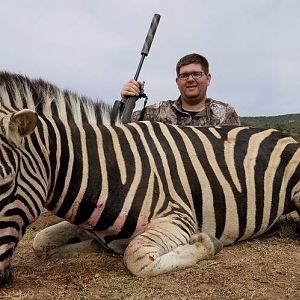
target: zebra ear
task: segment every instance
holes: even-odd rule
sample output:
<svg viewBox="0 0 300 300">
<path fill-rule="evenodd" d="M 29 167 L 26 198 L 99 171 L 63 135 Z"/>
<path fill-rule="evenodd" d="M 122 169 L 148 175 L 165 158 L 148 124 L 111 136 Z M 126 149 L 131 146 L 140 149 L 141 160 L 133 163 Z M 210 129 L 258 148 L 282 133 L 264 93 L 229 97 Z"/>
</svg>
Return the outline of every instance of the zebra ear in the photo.
<svg viewBox="0 0 300 300">
<path fill-rule="evenodd" d="M 12 115 L 8 124 L 7 138 L 11 141 L 17 146 L 20 146 L 23 138 L 31 134 L 37 125 L 38 118 L 37 115 L 34 111 L 28 109 L 24 109 Z"/>
</svg>

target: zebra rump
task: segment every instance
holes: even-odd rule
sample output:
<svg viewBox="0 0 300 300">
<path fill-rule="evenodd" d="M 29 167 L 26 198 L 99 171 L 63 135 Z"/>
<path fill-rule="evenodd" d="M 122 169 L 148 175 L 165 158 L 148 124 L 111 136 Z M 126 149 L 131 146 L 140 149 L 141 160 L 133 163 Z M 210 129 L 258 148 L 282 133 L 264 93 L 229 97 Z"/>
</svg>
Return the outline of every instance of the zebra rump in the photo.
<svg viewBox="0 0 300 300">
<path fill-rule="evenodd" d="M 0 282 L 5 283 L 11 279 L 10 262 L 14 250 L 29 225 L 36 220 L 45 208 L 66 221 L 45 229 L 36 236 L 33 246 L 38 256 L 57 256 L 61 250 L 68 254 L 68 241 L 77 238 L 83 243 L 92 237 L 108 250 L 124 256 L 124 263 L 130 272 L 139 276 L 151 276 L 194 265 L 197 261 L 213 256 L 224 246 L 261 235 L 271 227 L 280 216 L 295 210 L 300 211 L 300 145 L 293 139 L 276 130 L 232 126 L 216 127 L 184 127 L 152 122 L 137 122 L 124 125 L 111 117 L 111 108 L 101 101 L 95 102 L 71 92 L 62 90 L 42 80 L 31 80 L 23 76 L 2 72 L 0 76 Z"/>
</svg>

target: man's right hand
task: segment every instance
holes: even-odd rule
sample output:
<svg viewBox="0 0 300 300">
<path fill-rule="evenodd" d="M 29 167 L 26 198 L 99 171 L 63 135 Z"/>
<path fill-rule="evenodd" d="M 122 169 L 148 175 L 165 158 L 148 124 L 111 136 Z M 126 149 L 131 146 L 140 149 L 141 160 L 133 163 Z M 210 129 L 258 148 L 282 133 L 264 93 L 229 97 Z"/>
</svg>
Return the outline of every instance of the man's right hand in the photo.
<svg viewBox="0 0 300 300">
<path fill-rule="evenodd" d="M 135 96 L 139 96 L 140 92 L 140 87 L 141 83 L 132 79 L 131 79 L 122 87 L 121 92 L 121 98 L 123 101 L 127 99 L 128 97 Z"/>
</svg>

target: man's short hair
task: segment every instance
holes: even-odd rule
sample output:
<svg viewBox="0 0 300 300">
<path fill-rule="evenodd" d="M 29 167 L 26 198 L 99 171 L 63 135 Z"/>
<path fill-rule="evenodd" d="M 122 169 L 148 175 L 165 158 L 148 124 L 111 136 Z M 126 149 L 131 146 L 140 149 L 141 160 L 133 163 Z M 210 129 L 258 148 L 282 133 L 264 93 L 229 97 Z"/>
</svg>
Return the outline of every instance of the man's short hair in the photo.
<svg viewBox="0 0 300 300">
<path fill-rule="evenodd" d="M 201 64 L 203 70 L 205 74 L 208 74 L 209 72 L 209 65 L 208 61 L 204 56 L 194 53 L 186 55 L 183 57 L 177 62 L 176 69 L 177 76 L 179 75 L 180 69 L 182 66 L 187 65 L 192 63 L 196 63 Z"/>
</svg>

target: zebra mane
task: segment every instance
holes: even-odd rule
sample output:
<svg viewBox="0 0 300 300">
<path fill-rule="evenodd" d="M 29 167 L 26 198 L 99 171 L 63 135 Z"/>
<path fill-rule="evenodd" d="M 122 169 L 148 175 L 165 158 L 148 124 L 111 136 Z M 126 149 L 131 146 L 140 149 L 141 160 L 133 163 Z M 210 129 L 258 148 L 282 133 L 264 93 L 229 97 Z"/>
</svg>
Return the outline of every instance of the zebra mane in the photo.
<svg viewBox="0 0 300 300">
<path fill-rule="evenodd" d="M 0 113 L 6 113 L 18 111 L 27 108 L 33 110 L 39 115 L 43 115 L 49 118 L 55 116 L 62 120 L 72 121 L 72 119 L 77 123 L 87 123 L 101 125 L 109 125 L 117 121 L 112 119 L 112 107 L 100 100 L 96 102 L 86 97 L 67 90 L 62 90 L 52 84 L 41 79 L 36 79 L 32 80 L 25 76 L 18 74 L 14 74 L 7 72 L 0 72 Z"/>
</svg>

